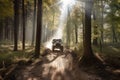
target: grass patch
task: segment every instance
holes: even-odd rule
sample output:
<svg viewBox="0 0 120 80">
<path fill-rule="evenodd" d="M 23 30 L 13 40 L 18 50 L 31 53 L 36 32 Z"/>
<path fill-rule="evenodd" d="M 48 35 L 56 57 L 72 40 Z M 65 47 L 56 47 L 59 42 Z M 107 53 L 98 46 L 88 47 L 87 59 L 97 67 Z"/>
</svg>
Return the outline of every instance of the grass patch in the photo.
<svg viewBox="0 0 120 80">
<path fill-rule="evenodd" d="M 10 65 L 18 62 L 22 60 L 26 61 L 30 59 L 28 58 L 30 58 L 32 54 L 34 49 L 33 48 L 33 47 L 28 48 L 24 51 L 13 51 L 10 49 L 8 48 L 10 47 L 6 47 L 0 46 L 0 68 L 4 67 L 8 67 Z"/>
</svg>

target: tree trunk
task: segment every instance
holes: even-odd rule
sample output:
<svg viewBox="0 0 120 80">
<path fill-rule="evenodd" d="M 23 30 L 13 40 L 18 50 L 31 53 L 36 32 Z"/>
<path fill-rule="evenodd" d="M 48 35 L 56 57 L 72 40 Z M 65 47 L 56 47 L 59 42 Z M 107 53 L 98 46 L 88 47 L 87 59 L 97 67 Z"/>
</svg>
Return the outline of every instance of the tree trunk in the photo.
<svg viewBox="0 0 120 80">
<path fill-rule="evenodd" d="M 97 15 L 95 10 L 97 9 L 95 8 L 94 7 L 93 14 L 93 21 L 94 19 L 93 32 L 94 36 L 93 37 L 93 45 L 98 46 L 98 25 L 96 19 L 96 15 Z M 95 7 L 96 7 L 96 6 L 95 5 Z"/>
<path fill-rule="evenodd" d="M 104 36 L 103 29 L 104 31 L 103 23 L 104 25 L 103 20 L 103 12 L 104 8 L 103 4 L 103 0 L 101 0 L 101 8 L 102 6 L 101 11 L 101 30 L 100 28 L 101 32 L 101 42 L 103 45 L 104 41 L 104 37 L 103 34 Z"/>
<path fill-rule="evenodd" d="M 91 14 L 93 3 L 94 2 L 89 0 L 85 2 L 85 24 L 84 31 L 83 35 L 84 33 L 83 40 L 83 48 L 84 50 L 82 58 L 80 61 L 80 66 L 88 66 L 86 67 L 91 66 L 94 64 L 95 65 L 101 63 L 101 61 L 97 59 L 97 58 L 94 54 L 92 50 L 91 43 Z"/>
<path fill-rule="evenodd" d="M 116 34 L 115 27 L 112 21 L 112 36 L 113 40 L 112 38 L 113 42 L 113 43 L 117 43 L 117 38 Z"/>
<path fill-rule="evenodd" d="M 14 30 L 13 32 L 14 27 L 12 23 L 11 27 L 10 31 L 11 29 L 11 33 L 9 34 L 11 34 L 10 39 L 13 43 L 14 35 Z M 13 22 L 12 18 L 11 21 Z"/>
<path fill-rule="evenodd" d="M 83 35 L 84 36 L 85 25 L 84 16 L 85 18 L 84 9 L 84 5 L 83 7 L 84 4 L 82 2 L 82 13 L 83 11 L 82 16 L 82 23 L 83 31 L 82 29 Z M 84 42 L 84 37 L 83 40 Z"/>
<path fill-rule="evenodd" d="M 42 0 L 38 0 L 38 4 L 37 7 L 38 5 L 37 16 L 37 25 L 36 36 L 36 40 L 35 53 L 35 57 L 38 58 L 40 53 L 40 48 L 41 38 L 42 24 Z"/>
<path fill-rule="evenodd" d="M 77 45 L 78 41 L 78 27 L 76 23 L 75 24 L 75 42 Z"/>
<path fill-rule="evenodd" d="M 91 46 L 91 15 L 92 7 L 93 3 L 89 1 L 86 1 L 85 8 L 85 23 L 84 34 L 83 39 L 84 37 L 84 42 L 83 40 L 84 46 L 83 44 L 84 48 L 84 56 L 89 57 L 92 55 L 93 55 L 92 49 Z"/>
<path fill-rule="evenodd" d="M 9 26 L 8 28 L 9 24 L 8 25 L 9 22 L 7 17 L 5 20 L 5 40 L 8 40 L 9 36 Z"/>
<path fill-rule="evenodd" d="M 92 26 L 94 27 L 94 36 L 93 41 L 93 45 L 98 46 L 98 26 L 96 25 Z"/>
<path fill-rule="evenodd" d="M 0 41 L 4 40 L 3 39 L 3 20 L 0 20 L 0 26 L 1 24 L 0 33 Z"/>
<path fill-rule="evenodd" d="M 21 0 L 14 0 L 14 51 L 17 51 L 18 49 L 18 33 L 19 21 L 19 1 Z"/>
<path fill-rule="evenodd" d="M 66 40 L 67 46 L 69 49 L 70 45 L 70 24 L 69 26 L 70 21 L 68 19 L 66 27 L 66 37 L 67 39 Z"/>
<path fill-rule="evenodd" d="M 31 44 L 33 47 L 35 39 L 35 34 L 36 22 L 36 0 L 34 0 L 34 12 L 33 16 L 34 14 L 33 19 L 33 27 L 32 31 L 33 29 L 32 34 L 32 43 Z"/>
<path fill-rule="evenodd" d="M 22 44 L 22 48 L 24 51 L 25 47 L 25 35 L 26 27 L 25 29 L 26 25 L 25 26 L 26 22 L 26 17 L 25 13 L 26 15 L 25 4 L 24 2 L 26 1 L 22 0 L 22 19 L 23 23 L 22 21 L 23 26 L 22 24 L 23 28 L 23 30 L 22 28 L 23 32 Z"/>
<path fill-rule="evenodd" d="M 52 22 L 54 23 L 52 25 L 54 28 L 55 24 L 55 11 L 53 9 L 53 18 Z"/>
<path fill-rule="evenodd" d="M 3 36 L 3 40 L 5 40 L 5 23 L 3 19 L 2 27 L 3 25 L 3 30 L 2 28 L 3 34 L 2 33 Z"/>
<path fill-rule="evenodd" d="M 99 42 L 100 48 L 100 52 L 104 51 L 103 50 L 104 38 L 104 28 L 103 24 L 104 26 L 103 17 L 104 8 L 103 4 L 103 0 L 100 0 L 101 7 L 100 10 L 101 8 L 101 13 L 100 24 L 101 28 L 100 29 L 100 44 Z M 99 0 L 98 3 L 99 5 Z"/>
<path fill-rule="evenodd" d="M 66 28 L 66 37 L 67 39 L 66 40 L 67 46 L 69 49 L 70 45 L 70 30 L 71 32 L 70 21 L 71 21 L 70 18 L 70 12 L 68 7 L 68 15 Z"/>
</svg>

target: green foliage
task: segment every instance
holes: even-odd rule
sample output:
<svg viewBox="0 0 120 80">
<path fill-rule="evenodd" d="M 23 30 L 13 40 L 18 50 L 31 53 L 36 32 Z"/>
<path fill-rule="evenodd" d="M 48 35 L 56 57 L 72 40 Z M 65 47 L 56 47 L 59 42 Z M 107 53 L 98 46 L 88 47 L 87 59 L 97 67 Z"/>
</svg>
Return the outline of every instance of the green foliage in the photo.
<svg viewBox="0 0 120 80">
<path fill-rule="evenodd" d="M 117 39 L 119 39 L 119 37 L 118 35 L 120 34 L 119 32 L 120 26 L 119 28 L 120 20 L 120 4 L 119 0 L 110 0 L 108 1 L 103 1 L 103 6 L 104 4 L 103 11 L 104 11 L 103 14 L 103 20 L 104 24 L 103 22 L 104 29 L 102 30 L 104 35 L 104 40 L 109 41 L 107 40 L 111 41 L 114 41 L 115 36 L 118 37 Z M 101 21 L 100 20 L 102 16 L 100 15 L 101 13 L 101 11 L 100 11 L 102 8 L 98 6 L 97 8 L 96 6 L 97 15 L 96 13 L 97 18 L 96 16 L 97 19 L 96 24 L 97 22 L 99 27 L 101 25 Z M 100 5 L 101 7 L 101 3 L 99 2 L 97 3 L 96 4 L 96 5 Z M 99 9 L 100 12 L 98 12 Z M 99 30 L 101 30 L 100 27 Z"/>
<path fill-rule="evenodd" d="M 24 51 L 17 51 L 15 52 L 11 50 L 11 46 L 7 45 L 1 45 L 0 48 L 0 68 L 4 66 L 6 66 L 6 67 L 14 63 L 16 63 L 22 60 L 27 61 L 30 59 L 31 55 L 32 52 L 33 54 L 33 49 L 31 48 L 29 48 Z"/>
<path fill-rule="evenodd" d="M 43 21 L 45 26 L 47 24 L 48 25 L 48 29 L 53 30 L 55 30 L 58 24 L 59 17 L 60 13 L 59 9 L 59 5 L 53 5 L 57 3 L 55 2 L 58 0 L 43 0 Z"/>
<path fill-rule="evenodd" d="M 13 15 L 13 11 L 14 13 L 13 8 L 13 1 L 11 0 L 0 0 L 0 19 L 3 18 L 8 17 L 12 17 Z"/>
</svg>

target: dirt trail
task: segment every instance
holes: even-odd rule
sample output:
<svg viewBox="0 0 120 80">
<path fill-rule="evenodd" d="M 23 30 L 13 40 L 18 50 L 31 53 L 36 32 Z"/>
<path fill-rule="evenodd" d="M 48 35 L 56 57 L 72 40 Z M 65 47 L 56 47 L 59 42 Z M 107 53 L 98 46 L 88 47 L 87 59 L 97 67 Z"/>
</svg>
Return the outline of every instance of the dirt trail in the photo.
<svg viewBox="0 0 120 80">
<path fill-rule="evenodd" d="M 43 57 L 43 61 L 42 62 L 38 59 L 37 61 L 36 59 L 36 62 L 31 64 L 31 65 L 17 72 L 15 76 L 17 77 L 16 80 L 102 80 L 96 76 L 92 76 L 91 74 L 91 76 L 84 72 L 78 69 L 78 67 L 73 64 L 73 58 L 71 54 L 69 53 L 55 52 L 51 52 L 53 53 L 50 53 L 47 55 Z"/>
</svg>

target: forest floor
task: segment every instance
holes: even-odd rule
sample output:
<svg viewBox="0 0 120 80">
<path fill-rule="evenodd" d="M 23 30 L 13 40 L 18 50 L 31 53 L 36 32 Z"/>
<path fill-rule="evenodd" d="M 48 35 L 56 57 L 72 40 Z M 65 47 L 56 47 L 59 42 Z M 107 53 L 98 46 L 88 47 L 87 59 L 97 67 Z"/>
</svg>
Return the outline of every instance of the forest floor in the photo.
<svg viewBox="0 0 120 80">
<path fill-rule="evenodd" d="M 57 51 L 53 52 L 49 51 L 47 52 L 51 52 L 40 59 L 34 60 L 36 61 L 28 66 L 25 66 L 22 68 L 17 69 L 17 73 L 15 70 L 15 80 L 103 80 L 100 77 L 94 74 L 90 74 L 86 72 L 81 69 L 74 63 L 73 58 L 70 51 L 61 52 Z"/>
<path fill-rule="evenodd" d="M 104 65 L 107 67 L 104 69 L 98 69 L 100 68 L 95 69 L 90 67 L 86 68 L 79 67 L 79 65 L 78 60 L 74 54 L 71 50 L 67 50 L 67 49 L 63 52 L 58 51 L 52 52 L 51 50 L 47 49 L 43 52 L 43 54 L 39 59 L 35 59 L 27 60 L 23 58 L 24 59 L 20 60 L 16 63 L 12 63 L 5 72 L 3 72 L 1 71 L 4 71 L 4 68 L 0 69 L 0 72 L 1 77 L 5 78 L 3 79 L 1 78 L 0 80 L 119 80 L 120 78 L 120 67 L 113 66 L 116 65 L 112 63 L 115 63 L 110 61 L 112 60 L 110 55 L 108 57 L 104 59 L 104 60 L 110 64 L 108 65 Z M 117 54 L 118 60 L 117 59 L 118 62 L 114 61 L 117 63 L 119 63 L 120 61 L 118 61 L 119 60 L 119 56 Z M 11 50 L 6 53 L 12 54 L 11 53 L 12 51 Z M 2 54 L 2 51 L 4 49 L 1 48 L 2 50 L 0 50 Z M 14 53 L 16 57 L 16 55 L 17 52 Z M 104 58 L 102 54 L 101 54 L 102 56 L 100 57 Z M 8 58 L 7 62 L 10 61 Z M 31 48 L 26 50 L 31 50 Z M 5 48 L 3 52 L 6 51 Z M 17 55 L 17 56 L 21 57 L 18 54 Z M 5 74 L 3 76 L 1 73 Z M 21 51 L 21 53 L 25 53 L 23 52 Z M 109 59 L 107 58 L 109 57 L 110 57 L 110 59 Z M 26 56 L 28 55 L 23 55 Z M 13 58 L 12 56 L 11 58 Z M 115 60 L 114 58 L 113 60 Z M 30 52 L 31 54 L 31 51 Z"/>
</svg>

